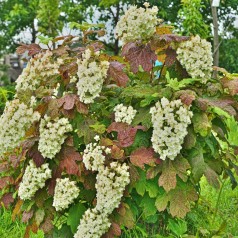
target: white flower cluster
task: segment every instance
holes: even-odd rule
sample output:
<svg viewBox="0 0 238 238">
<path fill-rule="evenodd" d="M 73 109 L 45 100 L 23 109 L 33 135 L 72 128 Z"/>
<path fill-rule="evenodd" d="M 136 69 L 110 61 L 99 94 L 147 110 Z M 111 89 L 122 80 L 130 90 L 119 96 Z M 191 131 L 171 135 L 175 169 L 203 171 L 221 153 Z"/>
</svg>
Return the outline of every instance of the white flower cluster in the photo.
<svg viewBox="0 0 238 238">
<path fill-rule="evenodd" d="M 133 119 L 134 119 L 135 116 L 137 111 L 132 108 L 134 107 L 130 106 L 127 106 L 129 107 L 122 105 L 124 104 L 120 104 L 118 105 L 114 108 L 115 116 L 115 121 L 118 122 L 123 122 L 129 124 L 131 124 Z"/>
<path fill-rule="evenodd" d="M 129 177 L 128 166 L 125 164 L 127 163 L 121 164 L 117 162 L 112 162 L 111 164 L 110 162 L 110 167 L 106 166 L 97 174 L 96 188 L 97 190 L 97 204 L 96 206 L 97 210 L 102 211 L 107 214 L 110 215 L 113 211 L 113 210 L 119 206 L 124 191 L 126 186 L 128 185 L 130 181 Z"/>
<path fill-rule="evenodd" d="M 52 172 L 49 168 L 49 165 L 46 163 L 37 168 L 33 161 L 31 160 L 29 164 L 26 168 L 25 172 L 23 176 L 22 182 L 20 184 L 18 192 L 19 197 L 23 200 L 31 199 L 39 189 L 43 188 L 45 185 L 45 181 L 50 178 L 51 178 L 52 174 Z"/>
<path fill-rule="evenodd" d="M 2 155 L 6 152 L 11 150 L 15 148 L 19 145 L 21 141 L 24 137 L 26 132 L 34 122 L 39 121 L 40 117 L 40 113 L 34 111 L 32 107 L 35 99 L 33 96 L 32 98 L 30 107 L 25 104 L 20 102 L 19 99 L 14 99 L 13 101 L 9 102 L 6 103 L 6 106 L 4 111 L 0 118 L 0 156 Z"/>
<path fill-rule="evenodd" d="M 154 6 L 150 9 L 148 3 L 144 3 L 145 8 L 138 8 L 135 6 L 131 6 L 120 19 L 117 25 L 115 30 L 115 34 L 117 38 L 121 38 L 124 43 L 133 42 L 133 41 L 142 40 L 147 40 L 154 34 L 156 30 L 156 26 L 158 22 L 157 16 L 158 12 L 158 7 Z"/>
<path fill-rule="evenodd" d="M 109 229 L 110 225 L 109 216 L 113 211 L 113 210 L 119 206 L 124 191 L 126 186 L 130 182 L 128 169 L 130 168 L 125 164 L 121 164 L 117 162 L 111 162 L 109 166 L 104 166 L 105 157 L 103 154 L 103 150 L 108 150 L 103 147 L 99 147 L 95 142 L 94 144 L 90 143 L 85 150 L 86 157 L 83 155 L 83 161 L 87 169 L 91 169 L 98 172 L 96 179 L 97 200 L 97 204 L 95 208 L 87 210 L 83 216 L 78 227 L 77 233 L 75 234 L 74 238 L 80 238 L 84 237 L 89 238 L 99 238 Z"/>
<path fill-rule="evenodd" d="M 179 47 L 177 50 L 177 58 L 181 64 L 192 78 L 201 78 L 203 82 L 206 82 L 211 76 L 213 61 L 211 44 L 197 35 L 197 36 L 191 38 L 191 40 L 180 43 Z"/>
<path fill-rule="evenodd" d="M 98 143 L 91 143 L 87 145 L 84 151 L 83 159 L 83 163 L 84 163 L 87 170 L 98 171 L 99 171 L 101 167 L 104 164 L 105 158 L 104 154 L 103 156 L 103 151 L 105 148 L 104 146 L 100 146 L 96 144 Z"/>
<path fill-rule="evenodd" d="M 92 53 L 88 48 L 83 55 L 83 59 L 78 59 L 77 63 L 78 65 L 78 73 L 77 71 L 78 80 L 77 84 L 78 94 L 81 101 L 87 104 L 92 103 L 93 103 L 95 98 L 98 97 L 102 89 L 103 82 L 107 75 L 107 73 L 109 66 L 109 62 L 107 61 L 97 61 L 91 57 Z"/>
<path fill-rule="evenodd" d="M 76 182 L 74 181 L 70 181 L 69 178 L 66 178 L 62 179 L 58 178 L 56 181 L 55 191 L 54 194 L 53 205 L 56 209 L 56 211 L 67 209 L 72 202 L 73 204 L 73 200 L 77 198 L 79 194 L 80 189 L 76 186 Z"/>
<path fill-rule="evenodd" d="M 80 219 L 80 224 L 78 227 L 77 233 L 74 236 L 74 238 L 98 238 L 102 237 L 103 234 L 106 233 L 108 229 L 109 229 L 111 224 L 109 220 L 107 214 L 105 217 L 105 214 L 100 212 L 94 208 L 95 209 L 88 209 L 84 214 L 81 220 Z"/>
<path fill-rule="evenodd" d="M 41 153 L 43 157 L 53 159 L 60 150 L 63 143 L 67 136 L 66 133 L 72 131 L 73 129 L 67 118 L 57 118 L 53 120 L 48 116 L 46 114 L 43 119 L 41 119 L 40 125 L 39 129 L 40 133 L 39 145 L 38 148 Z"/>
<path fill-rule="evenodd" d="M 167 158 L 174 160 L 179 153 L 182 148 L 181 144 L 182 145 L 184 138 L 187 134 L 187 126 L 191 123 L 191 119 L 193 114 L 189 109 L 189 107 L 187 107 L 182 103 L 180 99 L 169 102 L 169 100 L 165 98 L 161 98 L 161 102 L 158 101 L 155 106 L 150 109 L 150 113 L 152 114 L 153 132 L 151 140 L 155 151 L 160 154 L 160 157 L 163 161 Z"/>
<path fill-rule="evenodd" d="M 59 66 L 63 64 L 63 60 L 59 58 L 57 60 L 53 59 L 53 53 L 48 50 L 44 53 L 37 54 L 34 58 L 31 58 L 26 67 L 16 81 L 16 92 L 28 90 L 35 91 L 41 84 L 48 81 L 49 77 L 51 77 L 59 74 Z"/>
</svg>

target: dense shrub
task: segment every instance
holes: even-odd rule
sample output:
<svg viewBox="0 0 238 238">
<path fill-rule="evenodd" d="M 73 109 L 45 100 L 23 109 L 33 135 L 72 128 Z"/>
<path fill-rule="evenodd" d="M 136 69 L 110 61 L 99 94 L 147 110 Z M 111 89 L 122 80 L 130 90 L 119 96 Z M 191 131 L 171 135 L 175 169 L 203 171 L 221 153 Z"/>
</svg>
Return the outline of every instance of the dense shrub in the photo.
<svg viewBox="0 0 238 238">
<path fill-rule="evenodd" d="M 54 38 L 52 45 L 58 47 L 45 50 L 38 45 L 23 45 L 18 48 L 18 53 L 28 53 L 32 58 L 17 81 L 15 100 L 9 103 L 0 119 L 0 142 L 5 144 L 1 149 L 1 172 L 0 187 L 3 191 L 2 202 L 6 206 L 14 202 L 13 218 L 21 214 L 28 226 L 25 237 L 29 237 L 29 232 L 41 229 L 51 237 L 104 237 L 121 236 L 121 228 L 125 231 L 134 227 L 138 219 L 149 224 L 158 224 L 156 232 L 161 233 L 168 224 L 173 224 L 172 217 L 184 218 L 199 197 L 199 181 L 203 175 L 216 188 L 220 186 L 218 175 L 228 175 L 235 186 L 232 169 L 236 167 L 236 150 L 238 145 L 237 128 L 237 78 L 222 69 L 216 68 L 221 74 L 218 79 L 211 78 L 212 70 L 212 56 L 210 44 L 196 36 L 190 38 L 176 35 L 171 32 L 171 28 L 161 25 L 159 20 L 155 20 L 152 14 L 148 32 L 142 18 L 150 19 L 149 5 L 145 4 L 146 10 L 137 10 L 145 15 L 132 18 L 122 17 L 116 32 L 124 41 L 121 56 L 110 56 L 106 54 L 101 43 L 91 41 L 86 37 L 97 30 L 85 31 L 78 48 L 78 37 L 68 36 Z M 162 66 L 155 66 L 156 60 L 162 61 Z M 157 13 L 157 8 L 152 8 L 152 12 Z M 141 41 L 137 38 L 141 33 Z"/>
</svg>

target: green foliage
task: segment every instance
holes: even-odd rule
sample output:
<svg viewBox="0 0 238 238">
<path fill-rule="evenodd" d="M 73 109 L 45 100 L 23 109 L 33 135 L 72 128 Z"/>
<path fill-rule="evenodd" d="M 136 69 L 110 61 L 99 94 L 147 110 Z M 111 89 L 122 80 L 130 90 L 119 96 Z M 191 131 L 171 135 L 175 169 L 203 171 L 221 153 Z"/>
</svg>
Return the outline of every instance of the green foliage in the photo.
<svg viewBox="0 0 238 238">
<path fill-rule="evenodd" d="M 204 22 L 204 18 L 201 12 L 201 8 L 203 8 L 206 6 L 202 5 L 201 0 L 182 0 L 182 7 L 179 11 L 179 16 L 181 23 L 181 32 L 186 35 L 199 35 L 204 39 L 208 38 L 209 34 L 209 26 Z"/>
</svg>

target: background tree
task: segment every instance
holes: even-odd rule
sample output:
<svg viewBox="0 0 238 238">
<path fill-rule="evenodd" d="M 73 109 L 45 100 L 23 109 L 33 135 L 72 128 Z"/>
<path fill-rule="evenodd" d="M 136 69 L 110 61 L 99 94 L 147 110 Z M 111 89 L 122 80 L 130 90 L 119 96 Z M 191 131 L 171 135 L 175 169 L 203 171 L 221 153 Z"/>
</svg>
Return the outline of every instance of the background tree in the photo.
<svg viewBox="0 0 238 238">
<path fill-rule="evenodd" d="M 39 1 L 40 0 L 8 0 L 4 1 L 0 1 L 0 7 L 1 11 L 0 18 L 0 52 L 14 52 L 19 41 L 19 34 L 27 30 L 31 33 L 31 39 L 23 37 L 28 41 L 35 42 L 36 36 L 37 31 L 36 30 L 35 22 Z"/>
<path fill-rule="evenodd" d="M 42 34 L 46 35 L 50 37 L 54 37 L 57 36 L 59 31 L 61 31 L 63 26 L 63 22 L 59 21 L 60 12 L 61 12 L 59 8 L 59 0 L 40 0 L 39 3 L 39 9 L 37 12 L 38 28 L 39 32 L 44 33 Z"/>
</svg>

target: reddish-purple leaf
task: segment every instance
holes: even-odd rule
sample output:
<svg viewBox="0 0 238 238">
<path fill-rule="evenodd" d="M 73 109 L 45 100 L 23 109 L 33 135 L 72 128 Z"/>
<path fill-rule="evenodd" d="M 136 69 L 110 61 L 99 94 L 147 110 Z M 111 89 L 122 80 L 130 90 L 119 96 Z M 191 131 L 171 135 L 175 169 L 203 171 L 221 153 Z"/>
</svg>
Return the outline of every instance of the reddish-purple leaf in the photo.
<svg viewBox="0 0 238 238">
<path fill-rule="evenodd" d="M 36 167 L 40 167 L 43 163 L 44 164 L 45 159 L 44 158 L 41 154 L 38 149 L 38 143 L 34 145 L 28 152 L 28 156 L 33 159 L 34 163 L 35 163 Z"/>
<path fill-rule="evenodd" d="M 49 194 L 53 196 L 54 194 L 54 192 L 56 184 L 56 180 L 57 178 L 61 178 L 62 170 L 59 168 L 55 168 L 54 170 L 53 168 L 52 177 L 49 182 L 48 189 Z"/>
<path fill-rule="evenodd" d="M 145 164 L 150 165 L 151 165 L 155 164 L 155 160 L 156 160 L 154 156 L 154 150 L 151 148 L 147 148 L 143 147 L 138 149 L 134 151 L 133 151 L 130 157 L 130 162 L 136 166 L 141 167 L 139 168 L 143 169 L 145 168 L 144 166 Z"/>
<path fill-rule="evenodd" d="M 139 126 L 133 127 L 125 123 L 118 122 L 114 122 L 108 127 L 107 132 L 111 133 L 110 132 L 114 131 L 118 132 L 118 134 L 117 138 L 119 142 L 119 144 L 118 142 L 119 147 L 127 147 L 133 144 L 135 139 L 136 133 L 138 129 L 145 130 L 145 127 L 143 126 Z"/>
<path fill-rule="evenodd" d="M 115 236 L 119 236 L 121 235 L 121 231 L 120 226 L 116 223 L 113 222 L 111 225 L 111 226 L 108 232 L 101 237 L 104 238 L 114 238 Z"/>
<path fill-rule="evenodd" d="M 61 159 L 60 164 L 59 166 L 62 171 L 65 169 L 67 173 L 67 174 L 71 174 L 79 176 L 81 175 L 81 170 L 80 172 L 79 165 L 75 162 L 78 161 L 82 161 L 82 157 L 79 152 L 78 152 L 72 147 L 67 146 L 67 147 L 64 148 L 61 153 L 62 153 L 60 156 L 62 160 Z"/>
<path fill-rule="evenodd" d="M 0 189 L 2 189 L 9 185 L 14 184 L 14 180 L 13 177 L 9 176 L 5 176 L 5 177 L 0 178 Z"/>
<path fill-rule="evenodd" d="M 33 216 L 34 213 L 33 210 L 29 210 L 31 211 L 24 211 L 22 215 L 22 222 L 25 223 L 29 221 Z"/>
<path fill-rule="evenodd" d="M 238 78 L 235 78 L 231 80 L 232 79 L 227 79 L 225 76 L 221 81 L 223 85 L 223 87 L 228 88 L 229 91 L 232 96 L 233 96 L 237 94 L 238 94 Z"/>
<path fill-rule="evenodd" d="M 172 66 L 176 61 L 178 59 L 176 58 L 177 56 L 176 50 L 175 50 L 170 47 L 168 47 L 165 51 L 166 56 L 165 61 L 165 65 L 168 67 Z"/>
<path fill-rule="evenodd" d="M 88 109 L 87 105 L 83 103 L 78 99 L 75 104 L 76 104 L 76 108 L 78 112 L 84 114 L 88 114 Z"/>
<path fill-rule="evenodd" d="M 113 79 L 117 84 L 118 86 L 125 87 L 129 79 L 129 78 L 125 72 L 123 70 L 125 66 L 125 65 L 122 64 L 116 61 L 112 61 L 111 63 L 110 61 L 110 67 L 109 65 L 108 73 L 109 77 L 113 78 Z"/>
<path fill-rule="evenodd" d="M 195 98 L 195 93 L 189 90 L 183 90 L 181 96 L 180 94 L 180 98 L 182 102 L 182 103 L 188 106 L 191 105 L 193 101 L 194 101 L 196 97 Z"/>
<path fill-rule="evenodd" d="M 6 208 L 10 208 L 9 207 L 14 201 L 13 194 L 11 193 L 7 193 L 3 195 L 0 201 L 0 205 L 2 202 Z"/>
<path fill-rule="evenodd" d="M 200 109 L 204 111 L 206 111 L 209 106 L 216 107 L 218 107 L 227 112 L 231 115 L 235 116 L 236 115 L 236 111 L 233 106 L 233 104 L 236 105 L 237 103 L 232 99 L 225 99 L 227 98 L 221 99 L 208 99 L 198 98 L 197 101 L 197 103 Z"/>
<path fill-rule="evenodd" d="M 73 94 L 68 94 L 58 100 L 58 103 L 59 107 L 63 107 L 63 109 L 68 110 L 70 110 L 74 108 L 75 102 L 77 100 L 77 96 Z"/>
<path fill-rule="evenodd" d="M 149 45 L 139 45 L 135 43 L 131 42 L 130 42 L 123 47 L 122 52 L 122 56 L 124 56 L 127 61 L 129 61 L 131 68 L 131 69 L 133 73 L 137 73 L 139 69 L 140 64 L 144 70 L 148 72 L 149 72 L 152 70 L 154 63 L 157 59 L 157 57 L 154 51 L 152 51 Z"/>
<path fill-rule="evenodd" d="M 32 56 L 39 53 L 41 51 L 41 47 L 37 44 L 35 43 L 31 43 L 33 44 L 27 45 L 23 44 L 17 48 L 16 53 L 19 54 L 25 54 L 23 53 L 28 52 L 28 55 L 31 56 Z"/>
</svg>

